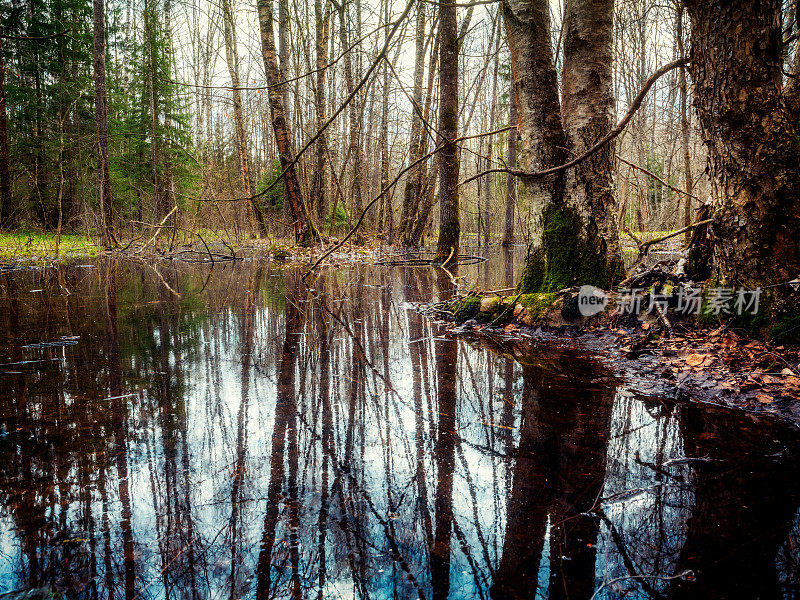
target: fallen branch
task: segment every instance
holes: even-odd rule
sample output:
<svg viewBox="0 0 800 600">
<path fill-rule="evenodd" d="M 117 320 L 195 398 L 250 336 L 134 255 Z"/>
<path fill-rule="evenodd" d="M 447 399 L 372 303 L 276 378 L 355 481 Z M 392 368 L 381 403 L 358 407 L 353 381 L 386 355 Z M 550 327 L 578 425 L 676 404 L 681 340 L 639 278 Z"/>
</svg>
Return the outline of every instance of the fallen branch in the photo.
<svg viewBox="0 0 800 600">
<path fill-rule="evenodd" d="M 142 252 L 147 246 L 154 242 L 160 233 L 162 228 L 164 228 L 164 225 L 169 218 L 173 214 L 177 211 L 178 207 L 176 204 L 171 211 L 162 219 L 158 226 L 154 226 L 156 230 L 151 238 L 143 245 L 136 251 L 137 254 Z"/>
<path fill-rule="evenodd" d="M 640 264 L 649 251 L 650 247 L 671 238 L 675 237 L 698 227 L 711 223 L 713 219 L 710 218 L 699 221 L 663 236 L 658 237 L 651 240 L 643 241 L 639 240 L 627 227 L 622 231 L 632 238 L 638 247 L 638 255 L 636 260 L 630 270 L 632 273 Z M 625 281 L 631 278 L 629 276 Z"/>
</svg>

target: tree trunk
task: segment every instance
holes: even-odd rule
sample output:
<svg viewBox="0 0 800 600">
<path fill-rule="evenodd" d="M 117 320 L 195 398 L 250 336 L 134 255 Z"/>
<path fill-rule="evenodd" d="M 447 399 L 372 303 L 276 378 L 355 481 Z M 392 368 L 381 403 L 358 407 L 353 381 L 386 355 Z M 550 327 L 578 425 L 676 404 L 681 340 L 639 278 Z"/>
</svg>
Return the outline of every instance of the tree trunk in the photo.
<svg viewBox="0 0 800 600">
<path fill-rule="evenodd" d="M 319 236 L 305 208 L 294 162 L 294 150 L 285 111 L 283 93 L 282 77 L 278 64 L 273 25 L 271 0 L 259 0 L 257 5 L 262 46 L 262 54 L 265 67 L 272 124 L 282 169 L 286 172 L 283 178 L 285 198 L 290 208 L 296 242 L 308 245 Z"/>
<path fill-rule="evenodd" d="M 536 171 L 563 163 L 567 156 L 580 156 L 613 127 L 614 101 L 612 90 L 612 24 L 613 0 L 581 0 L 568 4 L 564 24 L 563 106 L 559 102 L 550 31 L 549 4 L 543 0 L 528 2 L 515 0 L 503 5 L 518 104 L 519 135 L 523 143 L 520 155 L 521 166 L 527 171 Z M 556 290 L 586 283 L 607 288 L 620 273 L 621 263 L 612 184 L 614 145 L 609 144 L 576 167 L 563 173 L 534 181 L 523 177 L 521 189 L 532 212 L 532 241 L 519 284 L 520 291 Z"/>
<path fill-rule="evenodd" d="M 287 0 L 277 0 L 278 7 L 277 24 L 277 42 L 278 64 L 280 72 L 280 81 L 284 81 L 288 78 L 289 68 L 289 41 L 288 36 L 289 12 Z M 292 122 L 291 117 L 291 112 L 290 86 L 287 84 L 281 87 L 280 93 L 285 113 L 284 116 L 286 122 L 291 131 Z M 283 213 L 285 221 L 289 222 L 294 220 L 292 207 L 288 195 L 288 191 L 284 185 L 283 196 Z M 293 139 L 290 134 L 289 139 Z"/>
<path fill-rule="evenodd" d="M 455 140 L 458 134 L 459 86 L 459 42 L 457 22 L 457 9 L 454 3 L 439 3 L 439 84 L 440 88 L 439 121 L 438 129 L 440 136 L 439 143 L 444 145 L 439 154 L 439 197 L 440 213 L 439 236 L 435 258 L 436 262 L 443 263 L 458 255 L 460 239 L 459 198 L 458 182 L 459 174 L 459 157 L 458 146 Z"/>
<path fill-rule="evenodd" d="M 688 93 L 686 75 L 686 67 L 680 67 L 678 75 L 679 99 L 679 105 L 681 124 L 682 155 L 684 174 L 684 189 L 688 194 L 692 194 L 693 184 L 693 178 L 689 144 L 690 140 L 690 133 L 687 102 Z M 678 54 L 679 58 L 685 55 L 683 23 L 684 19 L 684 6 L 679 3 L 676 20 L 676 37 Z M 684 199 L 684 216 L 683 225 L 687 228 L 692 222 L 692 198 L 687 195 Z M 691 237 L 691 231 L 686 231 L 685 240 L 689 241 Z"/>
<path fill-rule="evenodd" d="M 417 9 L 414 74 L 413 104 L 412 108 L 409 162 L 413 163 L 420 159 L 423 143 L 422 138 L 424 134 L 422 126 L 422 102 L 424 71 L 425 45 L 425 20 L 426 14 L 425 3 L 417 3 Z M 403 192 L 403 201 L 400 221 L 398 229 L 398 235 L 403 246 L 414 246 L 412 237 L 414 218 L 418 211 L 420 195 L 419 191 L 424 167 L 420 164 L 407 174 Z"/>
<path fill-rule="evenodd" d="M 492 180 L 493 174 L 487 174 L 484 179 L 485 189 L 484 200 L 485 204 L 484 209 L 484 246 L 488 248 L 491 238 L 491 208 Z M 499 71 L 500 37 L 498 34 L 498 42 L 495 51 L 492 86 L 492 92 L 490 104 L 489 125 L 488 130 L 493 131 L 495 127 L 495 121 L 498 77 Z M 494 145 L 493 140 L 490 136 L 487 140 L 488 145 L 487 158 L 487 170 L 492 168 L 493 151 Z"/>
<path fill-rule="evenodd" d="M 389 63 L 386 59 L 383 66 L 383 82 L 381 116 L 380 147 L 380 186 L 383 191 L 389 184 L 389 171 L 390 167 L 389 154 L 389 136 L 388 132 L 389 108 Z M 379 226 L 383 228 L 387 242 L 391 244 L 394 237 L 394 225 L 392 201 L 392 194 L 386 192 L 383 199 L 384 207 L 384 220 Z M 389 0 L 385 0 L 383 8 L 383 18 L 385 27 L 384 34 L 384 41 L 388 44 Z M 412 115 L 415 113 L 412 107 Z"/>
<path fill-rule="evenodd" d="M 514 88 L 513 77 L 509 85 L 509 126 L 513 128 L 509 130 L 508 139 L 508 154 L 507 161 L 509 169 L 517 169 L 517 144 L 518 140 L 517 131 L 518 118 L 517 117 L 517 107 L 516 92 Z M 514 222 L 516 202 L 516 179 L 513 175 L 509 175 L 507 179 L 506 201 L 505 208 L 505 222 L 504 235 L 502 243 L 502 247 L 509 247 L 513 245 L 514 241 Z"/>
<path fill-rule="evenodd" d="M 326 100 L 325 77 L 327 62 L 327 50 L 329 29 L 328 4 L 326 0 L 315 0 L 314 4 L 315 12 L 315 43 L 316 65 L 317 71 L 315 85 L 315 107 L 317 130 L 321 130 L 326 120 Z M 326 209 L 327 167 L 326 157 L 327 149 L 327 132 L 322 132 L 315 143 L 314 168 L 312 183 L 311 202 L 316 207 L 317 215 L 321 222 L 324 222 Z"/>
<path fill-rule="evenodd" d="M 348 108 L 349 120 L 349 142 L 347 154 L 347 160 L 352 161 L 352 214 L 356 217 L 361 211 L 361 204 L 362 162 L 360 148 L 360 103 L 356 97 L 350 101 Z M 346 2 L 342 1 L 338 6 L 340 26 L 340 41 L 343 53 L 347 50 L 350 44 L 348 37 L 349 29 L 346 18 Z M 344 67 L 345 88 L 348 95 L 352 94 L 355 87 L 352 52 L 346 52 L 343 59 Z M 360 240 L 360 235 L 358 231 L 355 239 Z"/>
<path fill-rule="evenodd" d="M 540 170 L 560 164 L 564 160 L 566 143 L 561 121 L 556 72 L 551 43 L 549 4 L 546 0 L 534 0 L 530 2 L 512 0 L 501 5 L 506 29 L 511 59 L 513 86 L 515 91 L 518 117 L 518 136 L 522 143 L 518 158 L 521 168 L 526 171 Z M 531 212 L 532 237 L 525 266 L 519 286 L 527 290 L 543 288 L 547 271 L 546 250 L 544 243 L 545 207 L 560 206 L 563 196 L 563 176 L 557 175 L 542 181 L 520 180 L 519 192 Z"/>
<path fill-rule="evenodd" d="M 2 31 L 0 27 L 0 228 L 7 229 L 13 228 L 15 224 L 15 213 L 12 205 L 10 172 L 9 167 L 9 151 L 7 117 L 5 85 L 5 62 L 3 58 L 2 37 Z"/>
<path fill-rule="evenodd" d="M 148 65 L 147 72 L 147 79 L 150 115 L 150 147 L 152 198 L 155 221 L 159 221 L 166 211 L 162 201 L 162 195 L 159 189 L 158 171 L 157 167 L 158 161 L 157 152 L 158 148 L 157 127 L 157 105 L 155 91 L 155 70 L 153 40 L 154 33 L 152 25 L 153 15 L 150 3 L 145 0 L 145 33 L 147 37 L 146 48 Z"/>
<path fill-rule="evenodd" d="M 781 0 L 713 2 L 709 0 L 687 0 L 685 4 L 691 18 L 691 71 L 694 87 L 694 102 L 709 155 L 709 171 L 712 183 L 713 211 L 712 231 L 714 271 L 721 284 L 751 288 L 788 281 L 800 275 L 800 206 L 796 200 L 800 195 L 800 149 L 797 144 L 797 91 L 783 88 L 782 60 Z"/>
<path fill-rule="evenodd" d="M 568 145 L 572 156 L 582 155 L 615 126 L 615 103 L 612 68 L 612 32 L 614 0 L 585 0 L 569 4 L 565 17 L 566 27 L 564 38 L 564 69 L 562 79 L 563 99 L 562 112 Z M 565 179 L 568 209 L 562 215 L 572 213 L 577 217 L 572 225 L 559 225 L 561 248 L 572 250 L 564 266 L 562 284 L 592 284 L 607 288 L 622 271 L 622 261 L 616 219 L 616 201 L 614 195 L 613 174 L 616 143 L 612 141 L 576 167 L 566 172 Z"/>
<path fill-rule="evenodd" d="M 93 59 L 95 103 L 95 116 L 97 132 L 97 165 L 100 205 L 103 228 L 101 242 L 104 248 L 112 248 L 116 243 L 114 232 L 109 160 L 106 80 L 105 57 L 105 8 L 103 0 L 93 0 Z"/>
<path fill-rule="evenodd" d="M 225 47 L 226 61 L 231 79 L 237 153 L 239 166 L 240 184 L 243 196 L 248 197 L 252 196 L 253 186 L 247 138 L 243 114 L 236 31 L 234 15 L 230 0 L 221 0 L 221 9 L 223 20 L 223 31 Z M 255 214 L 261 234 L 267 234 L 265 218 L 258 197 L 250 200 L 252 210 Z"/>
</svg>

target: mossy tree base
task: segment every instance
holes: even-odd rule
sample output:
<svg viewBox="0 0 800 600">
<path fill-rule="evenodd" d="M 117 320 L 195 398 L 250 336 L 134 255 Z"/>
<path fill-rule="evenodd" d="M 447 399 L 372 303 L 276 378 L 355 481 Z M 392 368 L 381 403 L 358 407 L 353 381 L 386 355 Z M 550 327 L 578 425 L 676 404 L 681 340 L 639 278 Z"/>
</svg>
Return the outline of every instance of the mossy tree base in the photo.
<svg viewBox="0 0 800 600">
<path fill-rule="evenodd" d="M 592 223 L 586 223 L 575 208 L 565 203 L 551 202 L 542 213 L 542 235 L 541 246 L 530 248 L 517 290 L 524 293 L 553 292 L 574 286 L 591 285 L 607 290 L 622 274 L 622 257 L 612 255 L 605 240 L 597 232 L 597 227 Z"/>
</svg>

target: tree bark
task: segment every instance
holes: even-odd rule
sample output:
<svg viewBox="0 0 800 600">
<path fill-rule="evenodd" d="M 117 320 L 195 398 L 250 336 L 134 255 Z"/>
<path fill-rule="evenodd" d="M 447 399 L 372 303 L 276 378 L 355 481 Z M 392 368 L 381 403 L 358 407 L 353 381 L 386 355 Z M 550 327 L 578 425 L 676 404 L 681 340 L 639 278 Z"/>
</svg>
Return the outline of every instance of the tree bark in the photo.
<svg viewBox="0 0 800 600">
<path fill-rule="evenodd" d="M 549 4 L 546 0 L 509 0 L 501 5 L 510 51 L 513 85 L 515 91 L 518 116 L 518 137 L 522 142 L 518 158 L 520 166 L 527 171 L 539 170 L 557 165 L 564 161 L 566 141 L 561 122 L 556 70 L 551 44 L 551 32 Z M 557 175 L 542 181 L 521 180 L 519 192 L 531 211 L 532 236 L 520 286 L 531 290 L 543 286 L 547 269 L 546 250 L 544 245 L 545 207 L 560 205 L 563 198 L 563 176 Z"/>
<path fill-rule="evenodd" d="M 484 200 L 484 246 L 488 247 L 491 240 L 491 206 L 492 182 L 493 174 L 489 173 L 484 178 L 485 189 Z M 489 125 L 488 130 L 493 131 L 495 127 L 495 121 L 498 77 L 499 71 L 500 37 L 498 34 L 498 39 L 495 51 L 492 86 L 490 105 Z M 492 137 L 487 138 L 488 145 L 487 158 L 487 169 L 492 169 L 492 164 L 494 144 Z"/>
<path fill-rule="evenodd" d="M 420 159 L 423 141 L 422 114 L 422 104 L 425 49 L 425 20 L 426 14 L 425 3 L 417 3 L 417 9 L 414 74 L 413 104 L 412 108 L 409 161 L 413 163 Z M 424 166 L 420 164 L 408 173 L 403 192 L 403 201 L 398 231 L 398 235 L 403 246 L 413 247 L 413 232 L 414 218 L 418 211 L 420 196 L 419 189 L 421 185 Z"/>
<path fill-rule="evenodd" d="M 351 189 L 352 215 L 358 215 L 361 211 L 362 201 L 361 197 L 362 191 L 362 162 L 360 142 L 361 133 L 360 104 L 357 96 L 350 101 L 348 108 L 349 120 L 348 128 L 349 142 L 347 154 L 347 160 L 352 161 L 352 185 Z M 347 3 L 343 0 L 338 6 L 340 26 L 340 41 L 343 51 L 349 47 L 350 43 L 348 36 L 349 29 L 346 16 Z M 352 52 L 347 52 L 343 58 L 344 68 L 345 88 L 348 95 L 352 94 L 355 88 Z M 360 240 L 360 233 L 357 231 L 357 240 Z"/>
<path fill-rule="evenodd" d="M 11 193 L 11 183 L 9 165 L 9 151 L 5 83 L 5 62 L 3 58 L 2 37 L 2 28 L 0 28 L 0 228 L 7 229 L 13 228 L 15 224 Z"/>
<path fill-rule="evenodd" d="M 383 71 L 383 81 L 381 115 L 380 140 L 380 185 L 382 190 L 388 186 L 390 165 L 389 156 L 389 136 L 388 132 L 389 104 L 389 64 L 388 59 L 384 60 Z M 388 243 L 392 243 L 394 235 L 394 225 L 392 201 L 392 194 L 386 192 L 383 199 L 384 207 L 383 213 L 385 217 L 380 225 L 383 229 Z M 385 0 L 383 4 L 383 20 L 386 27 L 384 31 L 384 41 L 388 43 L 389 0 Z"/>
<path fill-rule="evenodd" d="M 144 17 L 146 41 L 146 49 L 148 65 L 147 70 L 147 79 L 150 115 L 150 151 L 152 196 L 154 215 L 154 220 L 158 221 L 169 209 L 163 206 L 162 195 L 159 189 L 158 171 L 157 167 L 158 161 L 157 152 L 159 148 L 157 130 L 157 105 L 155 91 L 155 67 L 153 41 L 154 34 L 152 25 L 153 15 L 150 2 L 145 0 L 145 13 Z"/>
<path fill-rule="evenodd" d="M 800 206 L 797 201 L 800 191 L 800 149 L 797 144 L 798 116 L 792 109 L 797 97 L 795 92 L 784 94 L 782 68 L 781 1 L 775 0 L 713 2 L 709 0 L 686 0 L 685 5 L 691 18 L 691 73 L 694 85 L 694 103 L 709 156 L 709 171 L 712 182 L 713 214 L 712 232 L 714 271 L 719 281 L 727 286 L 756 287 L 788 281 L 800 274 Z"/>
<path fill-rule="evenodd" d="M 305 208 L 294 162 L 294 151 L 284 106 L 282 78 L 278 64 L 273 25 L 272 6 L 270 0 L 258 0 L 258 11 L 263 57 L 267 82 L 272 125 L 282 168 L 285 172 L 283 177 L 285 198 L 289 206 L 294 230 L 295 240 L 303 244 L 311 244 L 318 234 Z"/>
<path fill-rule="evenodd" d="M 567 157 L 581 155 L 612 129 L 614 114 L 614 97 L 612 91 L 612 24 L 613 0 L 579 0 L 568 4 L 565 16 L 564 61 L 562 76 L 563 102 L 559 102 L 557 80 L 551 44 L 549 6 L 545 0 L 508 0 L 503 5 L 518 104 L 519 135 L 523 143 L 519 159 L 525 171 L 535 171 L 563 163 Z M 567 172 L 534 181 L 522 177 L 521 191 L 531 208 L 533 237 L 519 284 L 520 291 L 556 290 L 575 285 L 590 284 L 608 288 L 621 271 L 621 256 L 615 220 L 615 205 L 612 187 L 614 144 L 608 144 L 585 161 Z"/>
<path fill-rule="evenodd" d="M 562 113 L 567 140 L 572 156 L 582 155 L 615 126 L 615 103 L 612 67 L 612 32 L 614 0 L 585 0 L 570 3 L 565 17 L 563 91 Z M 616 201 L 614 195 L 613 174 L 616 143 L 612 141 L 575 168 L 568 171 L 565 175 L 567 203 L 578 217 L 573 226 L 562 229 L 561 243 L 576 237 L 577 244 L 563 245 L 561 249 L 574 249 L 566 262 L 563 284 L 587 283 L 607 287 L 623 271 L 616 218 Z"/>
<path fill-rule="evenodd" d="M 315 12 L 315 49 L 317 73 L 315 83 L 315 108 L 317 129 L 321 130 L 326 120 L 326 104 L 325 75 L 327 63 L 327 50 L 329 30 L 328 4 L 326 0 L 315 0 L 314 4 Z M 326 160 L 327 146 L 327 134 L 323 131 L 315 143 L 314 168 L 312 182 L 311 203 L 316 207 L 317 215 L 321 222 L 324 222 L 326 209 L 327 177 L 327 164 Z"/>
<path fill-rule="evenodd" d="M 507 161 L 509 169 L 513 170 L 517 168 L 517 145 L 518 141 L 517 130 L 518 119 L 517 114 L 517 105 L 516 94 L 512 77 L 509 86 L 509 126 L 513 128 L 509 130 L 508 141 L 508 152 Z M 502 247 L 511 247 L 514 243 L 514 222 L 516 202 L 516 178 L 512 175 L 508 175 L 507 182 L 505 212 L 505 220 L 504 235 L 502 243 Z"/>
<path fill-rule="evenodd" d="M 688 194 L 692 194 L 693 184 L 693 178 L 689 144 L 690 138 L 690 132 L 688 112 L 688 89 L 686 75 L 686 66 L 681 66 L 678 73 L 679 103 L 681 126 L 682 155 L 684 174 L 684 189 Z M 685 56 L 683 23 L 684 19 L 684 6 L 679 3 L 676 18 L 676 36 L 678 56 Z M 684 199 L 684 215 L 683 226 L 688 227 L 693 221 L 692 209 L 692 198 L 687 195 Z M 691 232 L 687 231 L 685 238 L 686 242 L 691 239 Z"/>
<path fill-rule="evenodd" d="M 105 57 L 105 8 L 103 0 L 93 0 L 93 59 L 95 103 L 95 115 L 97 134 L 97 165 L 101 218 L 103 226 L 101 241 L 104 248 L 111 248 L 117 243 L 114 232 L 109 160 L 106 80 Z"/>
<path fill-rule="evenodd" d="M 435 262 L 443 263 L 458 255 L 460 239 L 459 198 L 458 182 L 459 174 L 459 154 L 456 140 L 458 133 L 459 84 L 459 41 L 457 23 L 457 9 L 454 3 L 439 3 L 439 76 L 440 96 L 438 129 L 443 147 L 439 154 L 439 194 L 440 216 L 439 233 Z"/>
</svg>

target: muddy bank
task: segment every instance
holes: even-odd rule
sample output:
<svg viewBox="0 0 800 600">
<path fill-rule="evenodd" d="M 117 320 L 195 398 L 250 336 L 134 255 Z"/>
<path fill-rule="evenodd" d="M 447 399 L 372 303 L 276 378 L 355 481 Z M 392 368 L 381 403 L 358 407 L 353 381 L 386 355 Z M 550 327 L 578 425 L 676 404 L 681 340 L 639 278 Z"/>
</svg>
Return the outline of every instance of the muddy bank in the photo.
<svg viewBox="0 0 800 600">
<path fill-rule="evenodd" d="M 566 290 L 558 293 L 505 296 L 473 296 L 426 306 L 422 310 L 430 315 L 451 322 L 450 334 L 480 340 L 518 359 L 536 348 L 549 345 L 574 348 L 599 358 L 609 366 L 631 391 L 645 395 L 712 404 L 775 417 L 800 428 L 800 347 L 794 343 L 777 343 L 751 337 L 744 331 L 724 325 L 704 326 L 693 316 L 643 310 L 637 314 L 619 312 L 619 297 L 611 292 L 605 310 L 586 318 L 578 309 L 578 290 Z"/>
</svg>

